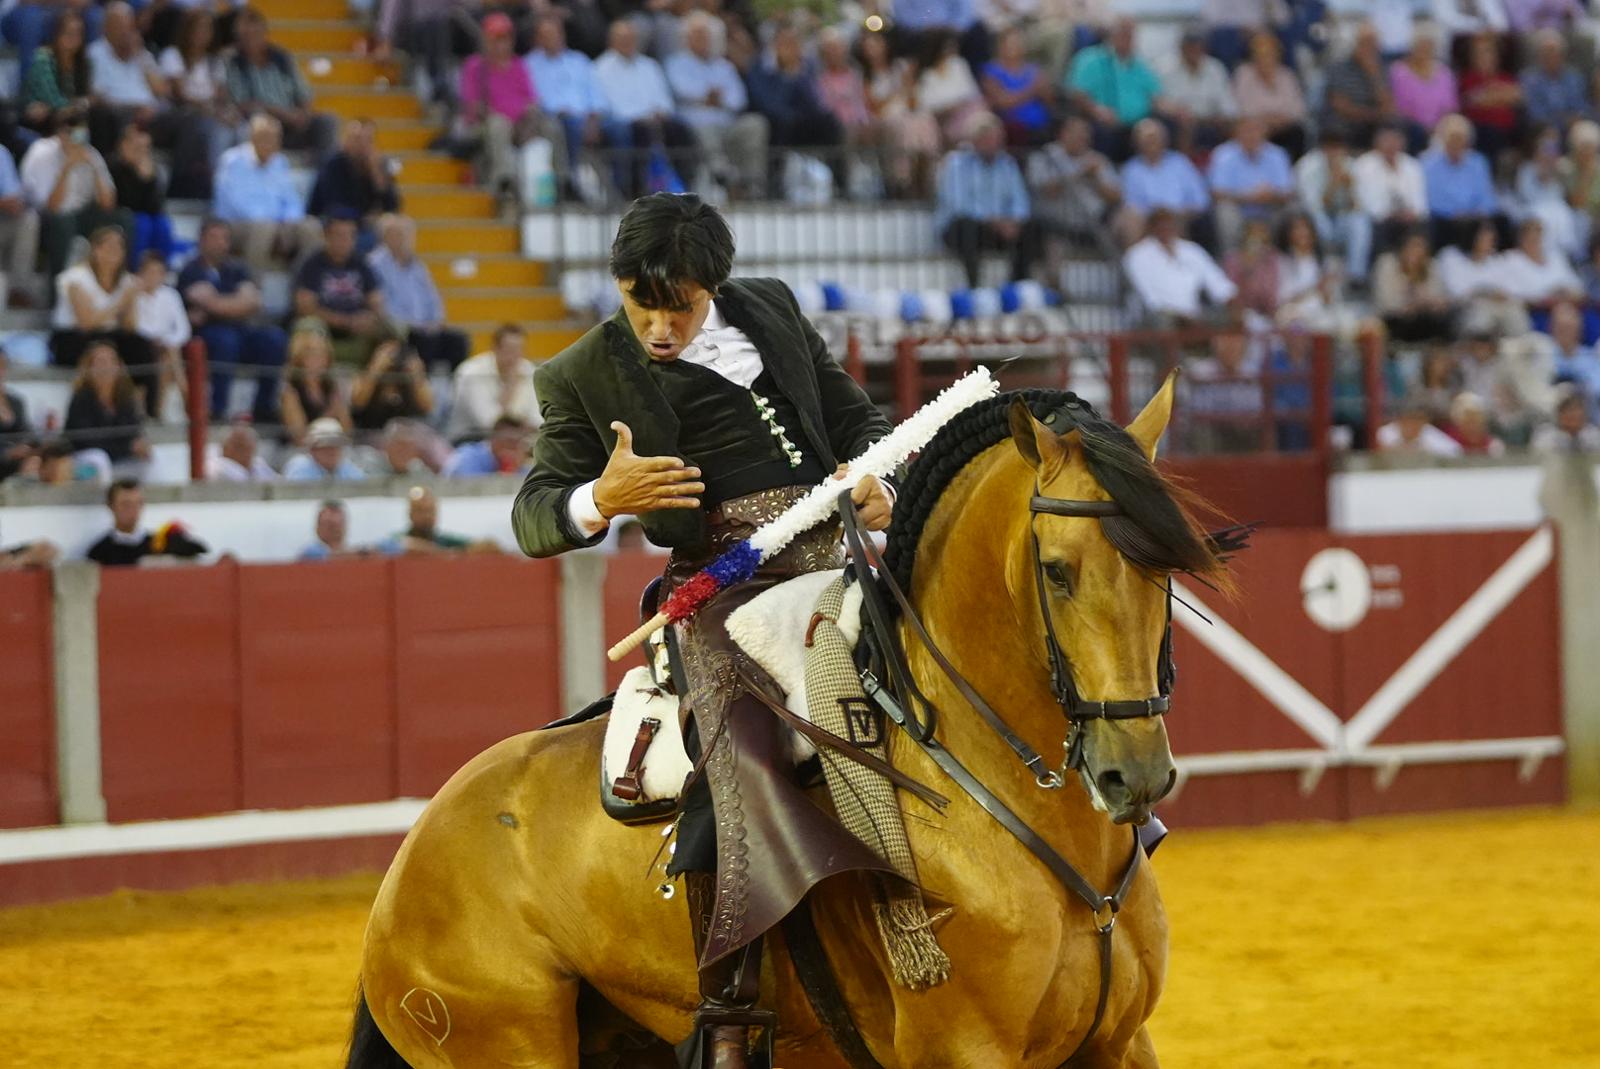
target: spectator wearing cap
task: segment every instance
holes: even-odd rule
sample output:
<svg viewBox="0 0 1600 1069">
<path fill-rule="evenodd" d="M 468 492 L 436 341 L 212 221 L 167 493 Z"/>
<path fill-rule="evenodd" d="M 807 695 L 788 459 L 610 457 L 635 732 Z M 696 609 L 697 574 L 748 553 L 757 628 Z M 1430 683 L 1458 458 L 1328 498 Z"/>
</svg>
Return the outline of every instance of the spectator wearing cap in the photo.
<svg viewBox="0 0 1600 1069">
<path fill-rule="evenodd" d="M 25 152 L 20 163 L 20 179 L 27 202 L 39 213 L 41 238 L 50 283 L 66 267 L 74 239 L 110 225 L 129 233 L 132 229 L 131 213 L 116 207 L 116 189 L 106 163 L 98 151 L 88 144 L 84 112 L 71 108 L 57 117 L 53 134 L 36 140 Z"/>
<path fill-rule="evenodd" d="M 311 422 L 304 437 L 305 452 L 296 454 L 284 466 L 283 477 L 285 481 L 364 480 L 367 474 L 348 456 L 349 439 L 343 427 L 336 418 L 322 417 Z"/>
<path fill-rule="evenodd" d="M 1252 35 L 1250 42 L 1250 59 L 1234 72 L 1232 86 L 1238 116 L 1258 119 L 1265 124 L 1270 140 L 1282 147 L 1293 157 L 1302 156 L 1306 147 L 1306 129 L 1309 113 L 1300 82 L 1293 70 L 1283 62 L 1282 46 L 1276 34 L 1263 30 Z"/>
<path fill-rule="evenodd" d="M 1527 218 L 1519 225 L 1517 245 L 1505 254 L 1502 261 L 1504 282 L 1509 292 L 1533 308 L 1549 308 L 1562 301 L 1578 301 L 1583 299 L 1583 286 L 1566 255 L 1558 249 L 1551 249 L 1545 240 L 1543 222 L 1536 218 Z"/>
<path fill-rule="evenodd" d="M 1431 423 L 1428 405 L 1420 396 L 1412 396 L 1405 401 L 1397 419 L 1380 427 L 1377 433 L 1378 452 L 1394 455 L 1442 458 L 1453 458 L 1462 455 L 1463 449 L 1455 439 Z"/>
<path fill-rule="evenodd" d="M 1428 217 L 1427 185 L 1420 162 L 1404 152 L 1405 135 L 1398 125 L 1385 124 L 1377 131 L 1372 148 L 1357 159 L 1354 165 L 1355 190 L 1360 208 L 1374 223 L 1377 247 L 1381 250 L 1393 248 L 1404 234 L 1414 227 L 1425 224 Z"/>
<path fill-rule="evenodd" d="M 247 142 L 225 150 L 218 163 L 214 217 L 230 225 L 234 252 L 242 254 L 253 271 L 267 271 L 277 264 L 289 263 L 319 247 L 323 238 L 318 220 L 307 218 L 304 200 L 296 184 L 288 158 L 282 151 L 282 125 L 272 115 L 262 112 L 250 119 Z"/>
<path fill-rule="evenodd" d="M 139 481 L 130 477 L 114 481 L 107 490 L 106 503 L 112 515 L 112 528 L 86 551 L 87 559 L 103 566 L 128 566 L 140 564 L 153 556 L 177 560 L 193 560 L 210 551 L 206 545 L 188 534 L 181 524 L 171 521 L 152 532 L 141 524 L 144 494 Z"/>
<path fill-rule="evenodd" d="M 1223 140 L 1240 113 L 1239 105 L 1231 88 L 1227 69 L 1219 59 L 1207 54 L 1205 29 L 1192 24 L 1184 30 L 1178 52 L 1158 68 L 1162 95 L 1171 102 L 1169 117 L 1177 131 L 1176 143 L 1186 153 L 1212 148 Z"/>
<path fill-rule="evenodd" d="M 337 135 L 337 124 L 333 117 L 311 110 L 312 92 L 294 59 L 284 50 L 270 42 L 268 20 L 257 8 L 244 7 L 234 21 L 235 49 L 226 66 L 227 92 L 234 105 L 248 118 L 264 113 L 280 120 L 284 145 L 294 150 L 310 149 L 319 160 L 331 152 Z"/>
<path fill-rule="evenodd" d="M 1504 68 L 1502 54 L 1504 45 L 1495 33 L 1481 32 L 1473 36 L 1467 48 L 1468 64 L 1459 81 L 1459 94 L 1462 112 L 1474 126 L 1479 147 L 1492 162 L 1521 139 L 1523 90 L 1519 80 Z"/>
<path fill-rule="evenodd" d="M 1359 26 L 1352 52 L 1344 59 L 1331 65 L 1328 71 L 1325 91 L 1327 113 L 1323 121 L 1341 123 L 1356 146 L 1364 146 L 1370 143 L 1379 124 L 1393 120 L 1395 112 L 1384 69 L 1377 28 L 1369 21 Z"/>
<path fill-rule="evenodd" d="M 400 198 L 392 173 L 391 161 L 376 149 L 376 125 L 371 119 L 357 118 L 346 122 L 343 127 L 340 150 L 327 159 L 320 170 L 308 198 L 306 212 L 309 216 L 323 218 L 334 215 L 348 215 L 360 220 L 365 231 L 380 214 L 399 211 Z"/>
<path fill-rule="evenodd" d="M 11 289 L 31 301 L 39 297 L 39 281 L 35 269 L 39 246 L 40 218 L 38 211 L 28 202 L 11 150 L 0 145 L 0 311 L 7 307 Z"/>
<path fill-rule="evenodd" d="M 205 346 L 210 377 L 210 416 L 218 422 L 227 416 L 234 377 L 240 367 L 250 367 L 257 378 L 251 417 L 257 425 L 272 425 L 279 421 L 278 391 L 279 375 L 285 362 L 287 339 L 281 327 L 261 321 L 262 293 L 244 262 L 229 256 L 232 239 L 229 223 L 211 218 L 202 223 L 195 256 L 179 273 L 177 287 L 187 307 L 190 325 Z"/>
<path fill-rule="evenodd" d="M 1124 244 L 1130 244 L 1144 234 L 1146 218 L 1158 208 L 1174 213 L 1181 229 L 1197 234 L 1210 227 L 1205 217 L 1211 206 L 1211 195 L 1205 179 L 1185 155 L 1169 150 L 1167 130 L 1158 120 L 1148 119 L 1136 125 L 1133 135 L 1137 153 L 1125 163 L 1120 174 L 1123 196 L 1123 210 L 1117 222 L 1117 229 Z"/>
<path fill-rule="evenodd" d="M 531 449 L 532 431 L 527 425 L 512 417 L 502 417 L 496 420 L 489 437 L 480 441 L 466 443 L 457 448 L 446 463 L 441 473 L 448 477 L 475 477 L 500 474 L 507 475 L 524 475 L 531 466 Z"/>
<path fill-rule="evenodd" d="M 1263 221 L 1271 225 L 1281 210 L 1294 199 L 1294 185 L 1289 156 L 1283 149 L 1267 140 L 1264 122 L 1254 118 L 1238 120 L 1233 139 L 1220 146 L 1212 156 L 1209 167 L 1209 185 L 1216 207 L 1216 221 L 1219 239 L 1225 249 L 1237 246 L 1245 221 Z"/>
<path fill-rule="evenodd" d="M 1587 116 L 1588 104 L 1583 78 L 1576 69 L 1567 63 L 1567 46 L 1560 33 L 1552 29 L 1538 31 L 1534 39 L 1534 63 L 1523 71 L 1520 78 L 1526 119 L 1533 125 L 1549 125 L 1564 130 L 1574 121 Z"/>
<path fill-rule="evenodd" d="M 294 307 L 296 316 L 321 322 L 331 337 L 336 362 L 350 366 L 363 367 L 380 341 L 395 335 L 394 327 L 386 317 L 384 300 L 379 280 L 367 262 L 357 254 L 358 222 L 353 216 L 334 215 L 324 222 L 324 247 L 306 259 L 296 273 L 294 283 Z"/>
<path fill-rule="evenodd" d="M 562 18 L 570 13 L 565 10 L 559 15 L 552 12 L 541 15 L 536 24 L 534 48 L 523 59 L 541 111 L 559 121 L 564 130 L 569 167 L 577 167 L 582 150 L 600 150 L 608 147 L 605 122 L 607 105 L 591 59 L 582 52 L 568 47 L 566 29 Z M 739 93 L 744 91 L 740 80 Z"/>
<path fill-rule="evenodd" d="M 1230 320 L 1236 318 L 1238 293 L 1235 286 L 1212 257 L 1197 244 L 1182 238 L 1179 217 L 1169 209 L 1157 208 L 1149 216 L 1149 235 L 1129 249 L 1123 260 L 1124 270 L 1148 311 L 1162 323 L 1182 326 L 1209 320 Z"/>
<path fill-rule="evenodd" d="M 278 481 L 279 475 L 261 454 L 257 432 L 249 423 L 237 422 L 231 425 L 216 454 L 209 456 L 206 466 L 207 481 L 265 483 Z"/>
<path fill-rule="evenodd" d="M 1026 279 L 1039 255 L 1041 243 L 1039 225 L 1031 219 L 1031 206 L 1026 185 L 1014 158 L 1004 151 L 1004 126 L 997 117 L 985 114 L 975 123 L 971 145 L 948 153 L 939 172 L 935 224 L 943 243 L 960 260 L 969 288 L 980 286 L 981 254 L 986 251 L 1010 252 L 1012 281 Z"/>
<path fill-rule="evenodd" d="M 1420 161 L 1435 245 L 1467 246 L 1480 223 L 1493 220 L 1500 215 L 1500 207 L 1487 159 L 1471 148 L 1472 125 L 1462 116 L 1453 113 L 1440 121 L 1435 133 L 1436 146 L 1428 151 Z"/>
<path fill-rule="evenodd" d="M 504 324 L 495 331 L 492 350 L 475 356 L 462 363 L 453 376 L 452 402 L 446 437 L 454 444 L 480 439 L 490 434 L 497 421 L 504 417 L 516 419 L 534 428 L 540 423 L 538 399 L 535 392 L 533 366 L 525 356 L 525 330 L 516 324 Z"/>
<path fill-rule="evenodd" d="M 482 20 L 482 50 L 467 58 L 460 70 L 458 92 L 461 115 L 480 143 L 480 179 L 486 187 L 501 195 L 516 195 L 517 149 L 538 135 L 552 142 L 552 161 L 558 175 L 566 176 L 568 159 L 565 129 L 560 121 L 543 113 L 527 67 L 515 54 L 514 28 L 509 16 L 497 10 Z"/>
<path fill-rule="evenodd" d="M 1321 242 L 1343 253 L 1346 273 L 1353 282 L 1364 286 L 1368 273 L 1372 246 L 1373 220 L 1360 209 L 1355 185 L 1354 166 L 1342 131 L 1335 127 L 1322 130 L 1318 148 L 1300 159 L 1293 168 L 1301 206 L 1308 214 Z"/>
<path fill-rule="evenodd" d="M 606 102 L 608 140 L 631 159 L 632 167 L 619 166 L 617 183 L 628 195 L 635 195 L 649 187 L 653 154 L 664 151 L 679 176 L 695 174 L 697 144 L 690 128 L 675 113 L 676 105 L 666 75 L 658 61 L 640 52 L 636 25 L 627 19 L 618 19 L 608 28 L 608 49 L 596 60 L 595 68 Z M 666 175 L 658 173 L 656 185 L 669 185 Z"/>
<path fill-rule="evenodd" d="M 1074 57 L 1066 78 L 1066 86 L 1076 102 L 1090 116 L 1096 127 L 1097 146 L 1116 160 L 1127 156 L 1128 132 L 1133 125 L 1153 115 L 1164 103 L 1160 78 L 1135 52 L 1137 23 L 1124 15 L 1113 22 L 1103 42 L 1081 50 Z"/>
<path fill-rule="evenodd" d="M 1553 424 L 1541 426 L 1533 435 L 1532 449 L 1544 455 L 1600 454 L 1600 429 L 1589 415 L 1589 407 L 1575 383 L 1563 383 L 1558 385 Z"/>
<path fill-rule="evenodd" d="M 416 254 L 416 224 L 411 218 L 401 215 L 388 215 L 379 220 L 380 245 L 367 257 L 367 263 L 378 279 L 388 315 L 393 322 L 405 328 L 407 341 L 421 359 L 425 367 L 452 371 L 466 358 L 468 341 L 465 334 L 446 325 L 444 304 L 429 268 Z"/>
<path fill-rule="evenodd" d="M 704 11 L 693 11 L 684 18 L 683 48 L 665 59 L 664 72 L 675 97 L 681 118 L 693 129 L 709 165 L 723 182 L 734 187 L 741 195 L 759 198 L 767 188 L 769 128 L 766 116 L 747 110 L 749 104 L 743 77 L 721 52 L 720 40 L 724 32 L 723 24 Z"/>
</svg>

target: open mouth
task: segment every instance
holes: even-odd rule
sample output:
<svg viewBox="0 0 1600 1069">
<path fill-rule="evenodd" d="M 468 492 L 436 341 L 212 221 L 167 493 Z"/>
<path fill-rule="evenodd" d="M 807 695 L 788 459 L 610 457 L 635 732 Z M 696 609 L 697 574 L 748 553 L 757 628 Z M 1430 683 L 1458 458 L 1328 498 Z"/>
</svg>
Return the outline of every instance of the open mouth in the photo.
<svg viewBox="0 0 1600 1069">
<path fill-rule="evenodd" d="M 664 357 L 675 355 L 678 347 L 671 341 L 651 341 L 646 343 L 647 352 L 652 356 Z"/>
</svg>

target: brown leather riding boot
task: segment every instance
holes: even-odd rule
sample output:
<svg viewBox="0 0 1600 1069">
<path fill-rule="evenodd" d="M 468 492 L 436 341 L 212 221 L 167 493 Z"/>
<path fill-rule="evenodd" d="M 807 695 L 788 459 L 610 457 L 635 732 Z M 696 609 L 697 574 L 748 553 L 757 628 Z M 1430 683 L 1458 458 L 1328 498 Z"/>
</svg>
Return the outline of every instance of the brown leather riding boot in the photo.
<svg viewBox="0 0 1600 1069">
<path fill-rule="evenodd" d="M 776 1022 L 773 1014 L 755 1008 L 759 985 L 760 939 L 698 972 L 701 1000 L 694 1022 L 700 1041 L 698 1060 L 691 1063 L 692 1069 L 755 1069 L 758 1064 L 770 1065 L 770 1060 L 753 1064 L 749 1052 L 751 1027 L 760 1025 L 765 1031 L 765 1043 L 770 1048 Z M 684 876 L 697 964 L 702 953 L 713 918 L 715 898 L 715 874 L 689 871 Z"/>
</svg>

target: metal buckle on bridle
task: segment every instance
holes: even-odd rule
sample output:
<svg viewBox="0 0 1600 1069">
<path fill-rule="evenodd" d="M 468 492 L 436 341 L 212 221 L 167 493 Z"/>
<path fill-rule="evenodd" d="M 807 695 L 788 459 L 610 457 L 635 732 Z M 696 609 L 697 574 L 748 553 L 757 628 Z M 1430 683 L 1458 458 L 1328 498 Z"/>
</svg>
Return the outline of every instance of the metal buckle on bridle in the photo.
<svg viewBox="0 0 1600 1069">
<path fill-rule="evenodd" d="M 1097 930 L 1101 934 L 1107 934 L 1111 932 L 1115 925 L 1120 905 L 1112 896 L 1105 896 L 1095 908 L 1094 915 L 1094 920 Z"/>
</svg>

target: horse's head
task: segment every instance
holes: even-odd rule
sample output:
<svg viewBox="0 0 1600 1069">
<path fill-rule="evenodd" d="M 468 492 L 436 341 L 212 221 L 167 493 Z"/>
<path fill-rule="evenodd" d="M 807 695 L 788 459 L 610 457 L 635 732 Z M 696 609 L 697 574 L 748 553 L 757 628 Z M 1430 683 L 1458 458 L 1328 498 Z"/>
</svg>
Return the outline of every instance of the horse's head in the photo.
<svg viewBox="0 0 1600 1069">
<path fill-rule="evenodd" d="M 1062 653 L 1063 696 L 1075 701 L 1076 765 L 1091 795 L 1119 823 L 1144 823 L 1152 807 L 1171 790 L 1177 775 L 1161 715 L 1140 715 L 1135 703 L 1159 697 L 1163 642 L 1169 622 L 1167 579 L 1174 570 L 1218 578 L 1224 566 L 1152 461 L 1171 414 L 1173 383 L 1171 377 L 1126 431 L 1101 418 L 1085 414 L 1063 435 L 1036 419 L 1022 401 L 1012 403 L 1010 421 L 1014 445 L 1035 471 L 1035 495 L 1052 501 L 1036 502 L 1008 553 L 1007 581 L 1019 618 L 1048 657 L 1052 640 Z M 1057 505 L 1066 515 L 1048 510 L 1053 503 L 1114 502 L 1115 515 L 1097 515 L 1094 506 Z M 1113 707 L 1120 716 L 1094 716 L 1094 705 L 1101 702 L 1129 703 Z"/>
</svg>

